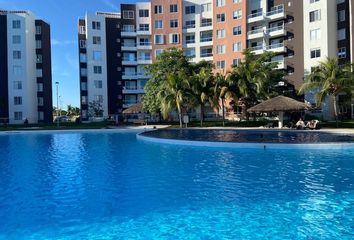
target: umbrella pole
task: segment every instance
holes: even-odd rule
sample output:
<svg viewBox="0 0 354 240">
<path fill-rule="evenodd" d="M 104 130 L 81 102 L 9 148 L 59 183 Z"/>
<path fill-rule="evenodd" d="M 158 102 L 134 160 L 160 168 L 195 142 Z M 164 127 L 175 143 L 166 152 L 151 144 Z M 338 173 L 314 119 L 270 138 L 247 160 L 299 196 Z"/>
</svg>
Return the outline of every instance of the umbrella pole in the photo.
<svg viewBox="0 0 354 240">
<path fill-rule="evenodd" d="M 279 121 L 278 126 L 279 128 L 283 128 L 284 113 L 285 112 L 279 112 Z"/>
</svg>

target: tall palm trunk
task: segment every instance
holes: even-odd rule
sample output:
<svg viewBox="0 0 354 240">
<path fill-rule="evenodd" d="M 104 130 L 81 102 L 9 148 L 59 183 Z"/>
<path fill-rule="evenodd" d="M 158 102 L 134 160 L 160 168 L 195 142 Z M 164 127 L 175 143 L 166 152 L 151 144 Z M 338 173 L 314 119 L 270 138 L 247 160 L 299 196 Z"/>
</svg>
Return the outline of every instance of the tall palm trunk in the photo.
<svg viewBox="0 0 354 240">
<path fill-rule="evenodd" d="M 337 107 L 337 103 L 336 96 L 333 95 L 332 98 L 333 96 L 333 101 L 334 113 L 336 122 L 336 126 L 338 129 L 338 118 Z"/>
<path fill-rule="evenodd" d="M 200 122 L 201 128 L 203 126 L 204 116 L 205 107 L 204 103 L 201 103 L 200 106 Z"/>
<path fill-rule="evenodd" d="M 224 98 L 221 99 L 222 105 L 222 117 L 223 127 L 225 127 L 225 111 L 224 102 Z"/>
<path fill-rule="evenodd" d="M 180 128 L 183 128 L 182 121 L 182 115 L 180 111 L 179 114 L 178 112 L 179 118 Z"/>
</svg>

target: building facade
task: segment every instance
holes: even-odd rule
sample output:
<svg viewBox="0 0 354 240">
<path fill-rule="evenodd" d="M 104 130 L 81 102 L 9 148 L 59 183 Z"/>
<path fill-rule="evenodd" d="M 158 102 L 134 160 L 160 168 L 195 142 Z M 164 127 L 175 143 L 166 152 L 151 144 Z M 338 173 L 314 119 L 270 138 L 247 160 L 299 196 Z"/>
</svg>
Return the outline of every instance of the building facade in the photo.
<svg viewBox="0 0 354 240">
<path fill-rule="evenodd" d="M 87 54 L 87 63 L 80 62 L 81 71 L 81 99 L 84 119 L 88 117 L 88 103 L 94 100 L 101 100 L 103 104 L 103 115 L 119 114 L 125 109 L 140 101 L 144 92 L 143 88 L 149 77 L 145 72 L 145 66 L 152 63 L 160 53 L 169 48 L 174 47 L 182 49 L 192 62 L 198 62 L 204 60 L 213 62 L 217 70 L 225 72 L 242 61 L 244 48 L 248 48 L 254 53 L 273 52 L 274 56 L 271 61 L 279 63 L 277 68 L 284 71 L 286 75 L 278 85 L 294 93 L 302 84 L 304 79 L 319 62 L 327 57 L 338 57 L 340 64 L 344 64 L 353 59 L 353 31 L 354 27 L 352 15 L 353 5 L 352 0 L 308 0 L 304 1 L 282 0 L 151 0 L 150 2 L 121 5 L 121 14 L 116 14 L 113 18 L 121 28 L 111 28 L 103 27 L 105 21 L 113 17 L 100 15 L 89 15 L 79 21 L 79 25 L 85 27 L 86 31 L 78 36 L 81 41 L 88 41 L 84 48 L 80 47 L 80 53 Z M 100 18 L 102 23 L 101 49 L 103 53 L 101 63 L 102 73 L 97 76 L 94 70 L 95 66 L 89 56 L 93 50 L 91 42 L 96 30 L 91 31 L 90 27 L 95 18 Z M 304 95 L 307 102 L 314 103 L 315 92 L 309 92 Z M 102 77 L 102 87 L 98 90 L 93 87 L 97 77 Z M 323 106 L 325 115 L 329 117 L 333 113 L 328 103 Z M 107 58 L 106 54 L 111 54 L 114 59 L 114 64 Z M 112 45 L 112 51 L 105 50 L 108 44 Z M 113 72 L 108 77 L 107 72 L 110 67 Z"/>
<path fill-rule="evenodd" d="M 41 20 L 36 20 L 33 14 L 27 11 L 0 11 L 0 60 L 1 64 L 0 69 L 0 116 L 1 122 L 13 124 L 34 123 L 50 123 L 53 121 L 52 112 L 52 84 L 51 61 L 50 30 L 50 25 Z"/>
</svg>

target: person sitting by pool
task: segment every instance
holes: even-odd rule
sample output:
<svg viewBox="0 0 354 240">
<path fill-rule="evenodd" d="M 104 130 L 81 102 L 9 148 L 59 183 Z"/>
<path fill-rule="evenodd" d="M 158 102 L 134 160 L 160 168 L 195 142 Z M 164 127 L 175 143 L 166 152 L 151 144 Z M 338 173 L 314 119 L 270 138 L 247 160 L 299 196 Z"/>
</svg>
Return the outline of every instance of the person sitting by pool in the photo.
<svg viewBox="0 0 354 240">
<path fill-rule="evenodd" d="M 298 122 L 296 124 L 296 129 L 304 129 L 306 126 L 303 120 L 302 119 L 301 117 Z"/>
<path fill-rule="evenodd" d="M 309 121 L 306 125 L 306 129 L 307 128 L 311 130 L 318 128 L 317 127 L 318 120 L 313 120 Z"/>
</svg>

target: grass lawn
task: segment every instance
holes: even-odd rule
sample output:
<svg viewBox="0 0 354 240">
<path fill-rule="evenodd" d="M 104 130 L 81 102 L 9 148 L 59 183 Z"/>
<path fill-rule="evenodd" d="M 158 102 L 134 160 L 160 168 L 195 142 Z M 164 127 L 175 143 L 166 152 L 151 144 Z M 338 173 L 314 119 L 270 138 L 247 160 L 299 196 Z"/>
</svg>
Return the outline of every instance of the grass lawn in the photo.
<svg viewBox="0 0 354 240">
<path fill-rule="evenodd" d="M 108 124 L 107 122 L 82 123 L 79 124 L 75 123 L 68 122 L 66 123 L 60 123 L 59 129 L 55 123 L 51 124 L 38 124 L 18 125 L 14 125 L 0 126 L 0 131 L 28 130 L 58 130 L 79 129 L 98 129 L 107 128 Z"/>
</svg>

